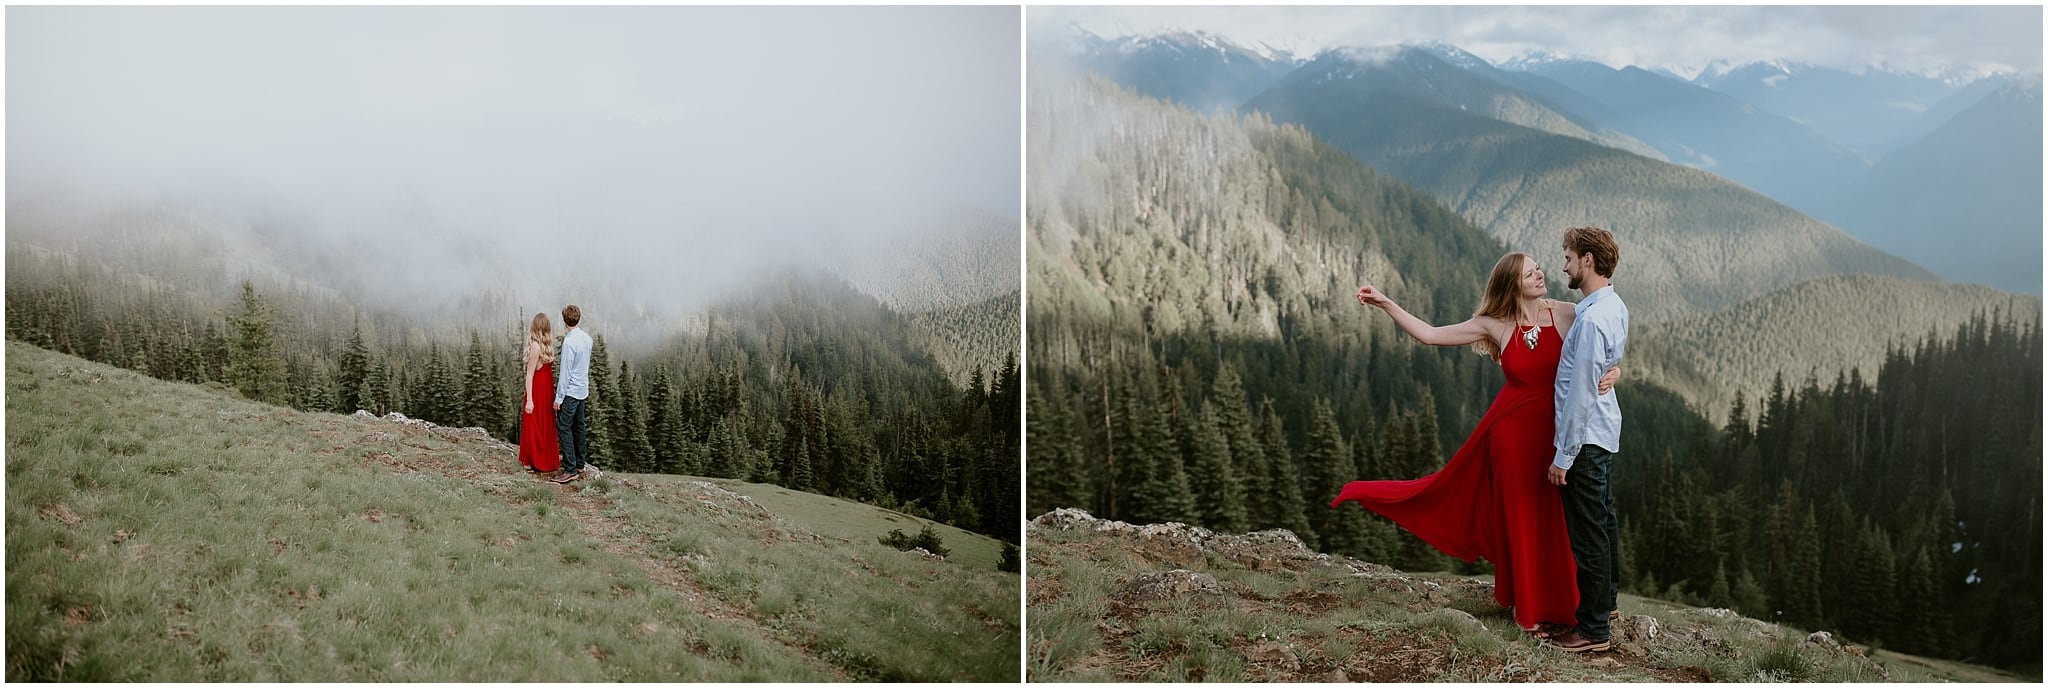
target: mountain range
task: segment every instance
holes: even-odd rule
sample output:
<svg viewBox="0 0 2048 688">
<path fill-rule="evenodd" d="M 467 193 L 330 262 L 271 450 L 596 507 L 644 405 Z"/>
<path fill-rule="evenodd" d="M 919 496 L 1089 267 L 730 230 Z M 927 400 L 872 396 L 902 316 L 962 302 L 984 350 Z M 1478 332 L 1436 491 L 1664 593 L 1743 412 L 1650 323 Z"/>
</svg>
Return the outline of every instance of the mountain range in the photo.
<svg viewBox="0 0 2048 688">
<path fill-rule="evenodd" d="M 1889 259 L 1831 258 L 1832 272 L 1872 270 L 1972 282 L 2040 294 L 2038 262 L 2024 259 L 2039 230 L 2039 155 L 2040 117 L 2024 117 L 2025 84 L 2040 84 L 2040 73 L 1917 75 L 1877 66 L 1851 71 L 1780 61 L 1714 65 L 1686 76 L 1662 68 L 1614 67 L 1584 59 L 1532 53 L 1494 64 L 1454 46 L 1436 42 L 1326 50 L 1306 60 L 1263 62 L 1262 68 L 1204 82 L 1205 62 L 1161 59 L 1201 48 L 1217 55 L 1257 53 L 1210 34 L 1166 34 L 1069 43 L 1084 66 L 1141 93 L 1174 98 L 1201 83 L 1230 83 L 1207 93 L 1212 102 L 1246 90 L 1261 77 L 1269 87 L 1237 104 L 1242 111 L 1265 109 L 1284 122 L 1320 112 L 1311 130 L 1354 153 L 1366 164 L 1423 186 L 1519 249 L 1513 229 L 1479 213 L 1552 203 L 1525 195 L 1519 180 L 1486 190 L 1480 181 L 1438 179 L 1450 162 L 1416 161 L 1455 146 L 1491 149 L 1505 136 L 1535 141 L 1515 132 L 1473 123 L 1470 118 L 1487 119 L 1704 171 L 1726 183 L 1683 182 L 1661 210 L 1681 224 L 1720 224 L 1722 209 L 1704 207 L 1685 188 L 1727 186 L 1718 196 L 1753 195 L 1740 206 L 1782 205 L 1785 209 L 1747 210 L 1795 228 L 1783 244 L 1808 247 L 1841 242 L 1804 236 L 1822 223 L 1915 265 L 1872 267 Z M 1930 225 L 1901 207 L 1966 218 L 1974 240 L 1942 247 L 1955 260 L 1930 260 L 1896 237 Z M 1485 176 L 1511 181 L 1529 171 L 1482 152 L 1464 163 L 1486 162 Z M 1481 192 L 1513 194 L 1518 200 L 1467 204 Z M 1978 106 L 2021 111 L 2014 115 L 1962 116 Z M 1972 135 L 1949 141 L 1936 135 L 1952 122 Z M 1404 147 L 1387 150 L 1353 149 L 1360 138 Z M 1605 187 L 1611 179 L 1578 187 L 1575 193 Z M 1793 283 L 1816 274 L 1798 274 L 1769 284 Z M 1682 176 L 1663 171 L 1651 175 L 1675 181 Z M 1562 216 L 1578 213 L 1566 199 Z M 1861 248 L 1824 248 L 1863 255 Z"/>
</svg>

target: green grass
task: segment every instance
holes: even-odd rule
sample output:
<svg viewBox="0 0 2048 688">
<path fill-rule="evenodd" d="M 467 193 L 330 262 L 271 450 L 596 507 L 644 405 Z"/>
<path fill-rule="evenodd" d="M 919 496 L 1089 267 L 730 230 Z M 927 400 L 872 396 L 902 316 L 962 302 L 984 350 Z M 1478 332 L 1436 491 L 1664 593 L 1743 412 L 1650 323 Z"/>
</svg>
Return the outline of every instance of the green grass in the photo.
<svg viewBox="0 0 2048 688">
<path fill-rule="evenodd" d="M 712 483 L 750 497 L 780 516 L 804 523 L 811 532 L 821 536 L 855 542 L 874 542 L 894 528 L 912 535 L 928 524 L 939 533 L 950 552 L 948 559 L 967 568 L 994 570 L 1000 560 L 1001 546 L 1000 541 L 937 522 L 866 504 L 842 500 L 822 500 L 812 495 L 768 484 L 750 483 L 724 479 L 690 478 Z"/>
<path fill-rule="evenodd" d="M 883 547 L 870 534 L 902 526 L 878 518 L 876 507 L 818 497 L 773 486 L 677 476 L 633 476 L 653 500 L 616 502 L 616 518 L 646 528 L 665 544 L 654 552 L 691 572 L 718 598 L 759 617 L 782 638 L 810 647 L 853 678 L 891 681 L 1016 680 L 1019 620 L 1017 576 L 996 571 L 997 541 L 956 530 L 946 530 L 946 542 L 955 555 L 937 561 Z M 702 499 L 703 491 L 694 483 L 710 483 L 751 500 L 759 509 L 736 499 Z M 721 538 L 702 524 L 728 524 L 755 537 Z"/>
<path fill-rule="evenodd" d="M 957 561 L 927 562 L 868 541 L 843 543 L 811 537 L 813 512 L 831 513 L 837 500 L 797 493 L 769 507 L 790 509 L 766 519 L 715 515 L 677 479 L 647 475 L 556 486 L 537 484 L 519 470 L 508 447 L 398 425 L 266 406 L 8 342 L 6 363 L 6 679 L 18 681 L 665 681 L 825 681 L 870 678 L 1016 680 L 1017 577 Z"/>
</svg>

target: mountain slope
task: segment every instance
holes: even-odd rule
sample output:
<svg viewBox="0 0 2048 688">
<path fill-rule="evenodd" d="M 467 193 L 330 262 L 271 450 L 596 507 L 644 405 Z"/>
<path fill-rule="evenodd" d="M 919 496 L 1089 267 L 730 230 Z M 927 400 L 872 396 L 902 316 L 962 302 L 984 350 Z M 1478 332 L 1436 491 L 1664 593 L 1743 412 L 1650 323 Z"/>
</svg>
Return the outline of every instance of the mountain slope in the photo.
<svg viewBox="0 0 2048 688">
<path fill-rule="evenodd" d="M 1667 387 L 1682 396 L 1694 410 L 1717 424 L 1724 420 L 1738 390 L 1745 390 L 1749 407 L 1755 408 L 1758 391 L 1770 389 L 1773 377 L 1782 374 L 1788 387 L 1815 373 L 1824 385 L 1855 367 L 1866 379 L 1875 376 L 1890 347 L 1913 346 L 1932 332 L 1950 332 L 1974 316 L 2006 311 L 2019 318 L 2039 323 L 2041 299 L 1971 285 L 1931 285 L 1893 277 L 1869 275 L 1829 276 L 1775 290 L 1724 309 L 1637 327 L 1630 337 L 1627 377 Z"/>
<path fill-rule="evenodd" d="M 1488 264 L 1445 263 L 1445 257 L 1496 254 L 1498 245 L 1412 188 L 1369 172 L 1301 130 L 1250 118 L 1211 118 L 1124 91 L 1100 79 L 1070 79 L 1037 86 L 1029 97 L 1032 174 L 1027 187 L 1031 317 L 1107 320 L 1122 311 L 1153 333 L 1200 332 L 1267 338 L 1281 335 L 1283 324 L 1359 332 L 1372 319 L 1349 298 L 1364 277 L 1385 285 L 1412 311 L 1446 316 L 1467 308 Z M 1411 284 L 1406 274 L 1428 273 L 1431 279 Z"/>
<path fill-rule="evenodd" d="M 1653 146 L 1673 162 L 1703 169 L 1751 188 L 1810 214 L 1819 209 L 1819 180 L 1844 179 L 1868 168 L 1862 157 L 1795 121 L 1758 109 L 1723 93 L 1634 67 L 1615 69 L 1593 62 L 1551 61 L 1532 66 L 1532 72 L 1556 81 L 1601 103 L 1613 117 L 1602 122 Z"/>
<path fill-rule="evenodd" d="M 1874 67 L 1858 73 L 1814 65 L 1778 61 L 1750 63 L 1702 72 L 1693 82 L 1806 125 L 1831 140 L 1875 158 L 1886 153 L 1886 143 L 1930 106 L 1957 92 L 1962 83 Z"/>
<path fill-rule="evenodd" d="M 1412 99 L 1553 134 L 1575 138 L 1652 157 L 1660 157 L 1656 149 L 1577 110 L 1595 110 L 1597 106 L 1567 89 L 1548 88 L 1546 97 L 1508 83 L 1518 80 L 1493 68 L 1482 59 L 1447 45 L 1434 45 L 1328 50 L 1275 86 L 1279 89 L 1311 87 L 1344 97 L 1369 97 L 1382 92 L 1397 93 Z M 1552 102 L 1552 97 L 1574 106 L 1576 110 Z M 1522 84 L 1539 85 L 1522 78 Z"/>
<path fill-rule="evenodd" d="M 1559 258 L 1558 238 L 1565 228 L 1590 224 L 1616 232 L 1623 254 L 1615 279 L 1638 322 L 1646 323 L 1722 307 L 1786 284 L 1829 274 L 1866 272 L 1929 280 L 1931 274 L 1897 257 L 1888 255 L 1757 193 L 1700 170 L 1667 164 L 1575 139 L 1508 124 L 1386 92 L 1366 93 L 1321 87 L 1306 81 L 1290 81 L 1258 97 L 1247 107 L 1271 114 L 1276 121 L 1298 123 L 1370 166 L 1421 186 L 1516 250 L 1528 251 L 1553 266 Z"/>
<path fill-rule="evenodd" d="M 955 384 L 965 385 L 977 366 L 986 374 L 1001 366 L 1005 357 L 1019 353 L 1022 293 L 1018 291 L 990 298 L 981 302 L 952 308 L 914 313 L 908 316 L 910 323 L 924 346 L 947 372 Z"/>
<path fill-rule="evenodd" d="M 948 216 L 945 220 L 905 226 L 892 235 L 831 247 L 827 263 L 849 266 L 837 271 L 857 289 L 873 296 L 908 319 L 919 332 L 915 340 L 941 364 L 952 381 L 964 384 L 975 365 L 989 370 L 1020 350 L 1021 334 L 1017 308 L 1022 279 L 1017 267 L 1022 259 L 1017 220 L 980 212 L 963 212 Z"/>
<path fill-rule="evenodd" d="M 1911 671 L 1889 671 L 1890 656 L 1873 661 L 1867 648 L 1843 646 L 1830 637 L 1741 617 L 1726 609 L 1697 609 L 1629 595 L 1621 596 L 1622 621 L 1615 630 L 1618 651 L 1590 656 L 1561 653 L 1525 636 L 1492 597 L 1492 583 L 1482 578 L 1406 574 L 1378 564 L 1313 553 L 1285 530 L 1226 536 L 1172 522 L 1139 527 L 1061 509 L 1038 517 L 1028 527 L 1030 641 L 1027 673 L 1032 681 L 1443 681 L 1470 682 L 1525 681 L 1598 682 L 1651 681 L 1882 681 L 1935 679 L 2024 680 L 2002 672 L 1917 660 Z"/>
<path fill-rule="evenodd" d="M 1828 218 L 1880 248 L 1912 259 L 1947 279 L 1980 283 L 2011 291 L 2039 294 L 2041 287 L 2043 148 L 2041 81 L 2011 83 L 1987 96 L 1921 140 L 1889 156 L 1846 187 L 1834 201 Z"/>
<path fill-rule="evenodd" d="M 9 341 L 7 351 L 8 678 L 14 680 L 297 681 L 654 681 L 1015 680 L 1017 578 L 993 570 L 998 543 L 939 525 L 953 558 L 937 561 L 883 547 L 870 534 L 920 525 L 909 517 L 858 504 L 760 486 L 675 477 L 605 474 L 562 487 L 521 474 L 511 447 L 473 433 L 417 423 L 291 411 L 190 385 L 169 383 Z"/>
</svg>

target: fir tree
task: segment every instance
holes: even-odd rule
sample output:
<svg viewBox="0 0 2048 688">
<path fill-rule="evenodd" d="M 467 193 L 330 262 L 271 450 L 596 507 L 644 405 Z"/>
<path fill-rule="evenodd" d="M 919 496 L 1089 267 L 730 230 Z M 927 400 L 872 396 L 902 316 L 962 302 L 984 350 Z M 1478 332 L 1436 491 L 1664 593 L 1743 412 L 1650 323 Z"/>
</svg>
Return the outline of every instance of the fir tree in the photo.
<svg viewBox="0 0 2048 688">
<path fill-rule="evenodd" d="M 234 334 L 226 375 L 228 382 L 249 399 L 280 405 L 290 402 L 284 353 L 273 331 L 273 321 L 269 308 L 257 296 L 251 282 L 245 280 L 242 284 L 241 310 L 229 318 L 229 325 Z"/>
<path fill-rule="evenodd" d="M 1327 509 L 1324 504 L 1307 505 L 1301 493 L 1302 479 L 1287 443 L 1281 419 L 1272 400 L 1267 398 L 1261 406 L 1262 422 L 1259 427 L 1258 441 L 1270 469 L 1268 483 L 1271 487 L 1272 512 L 1280 520 L 1272 525 L 1294 532 L 1310 549 L 1321 549 L 1318 532 L 1310 525 L 1309 516 L 1311 508 L 1319 510 Z"/>
<path fill-rule="evenodd" d="M 423 390 L 422 418 L 440 425 L 455 425 L 461 421 L 461 385 L 452 367 L 441 355 L 437 344 L 431 345 Z"/>
<path fill-rule="evenodd" d="M 1310 478 L 1308 483 L 1316 494 L 1336 495 L 1343 485 L 1351 481 L 1357 469 L 1350 447 L 1346 446 L 1328 400 L 1317 399 L 1314 407 L 1309 446 L 1303 460 Z M 1357 504 L 1348 502 L 1337 508 L 1310 509 L 1310 525 L 1321 538 L 1323 551 L 1361 558 L 1371 558 L 1373 544 L 1368 527 L 1367 512 Z"/>
<path fill-rule="evenodd" d="M 1247 531 L 1249 524 L 1244 502 L 1244 491 L 1228 455 L 1229 446 L 1219 426 L 1221 422 L 1211 406 L 1205 404 L 1201 413 L 1196 416 L 1193 429 L 1193 453 L 1195 460 L 1191 468 L 1190 483 L 1195 495 L 1201 525 L 1218 532 L 1235 533 Z"/>
<path fill-rule="evenodd" d="M 500 380 L 493 374 L 486 360 L 480 336 L 476 331 L 471 331 L 460 407 L 460 424 L 466 427 L 481 427 L 494 436 L 502 434 L 498 425 L 498 418 L 505 405 Z"/>
<path fill-rule="evenodd" d="M 612 384 L 609 358 L 603 336 L 592 334 L 592 347 L 588 369 L 589 394 L 585 406 L 588 460 L 593 463 L 601 461 L 608 465 L 617 460 L 617 456 L 621 453 L 612 416 L 619 403 L 618 391 Z M 556 363 L 556 379 L 560 385 L 560 360 L 558 339 Z"/>
<path fill-rule="evenodd" d="M 669 367 L 665 364 L 658 364 L 647 396 L 649 440 L 654 461 L 650 471 L 675 474 L 683 473 L 685 433 Z"/>
<path fill-rule="evenodd" d="M 647 436 L 645 419 L 640 398 L 638 378 L 631 374 L 629 362 L 621 361 L 616 388 L 610 396 L 617 401 L 612 418 L 611 431 L 615 444 L 615 460 L 619 470 L 625 472 L 650 472 L 653 452 Z"/>
<path fill-rule="evenodd" d="M 367 387 L 371 384 L 370 355 L 363 339 L 359 315 L 353 327 L 349 342 L 342 352 L 337 363 L 336 376 L 339 404 L 343 412 L 373 408 L 373 404 L 367 401 Z"/>
</svg>

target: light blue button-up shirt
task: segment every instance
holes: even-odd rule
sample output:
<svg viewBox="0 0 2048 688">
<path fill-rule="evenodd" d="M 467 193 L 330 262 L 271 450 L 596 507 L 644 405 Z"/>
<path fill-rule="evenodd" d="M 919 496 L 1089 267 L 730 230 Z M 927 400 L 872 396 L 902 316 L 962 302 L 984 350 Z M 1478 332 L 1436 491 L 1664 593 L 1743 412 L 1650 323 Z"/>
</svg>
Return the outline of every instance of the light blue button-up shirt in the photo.
<svg viewBox="0 0 2048 688">
<path fill-rule="evenodd" d="M 1600 375 L 1617 365 L 1624 356 L 1629 318 L 1626 306 L 1610 284 L 1586 296 L 1575 308 L 1575 322 L 1566 337 L 1556 375 L 1555 390 L 1556 423 L 1554 436 L 1556 455 L 1552 465 L 1564 470 L 1571 468 L 1582 446 L 1592 444 L 1614 453 L 1620 452 L 1619 438 L 1622 418 L 1614 392 L 1598 395 L 1597 385 Z"/>
<path fill-rule="evenodd" d="M 557 382 L 554 400 L 556 404 L 562 403 L 565 396 L 587 401 L 589 395 L 589 368 L 592 346 L 592 339 L 579 328 L 571 328 L 564 336 L 560 361 L 560 375 Z"/>
</svg>

